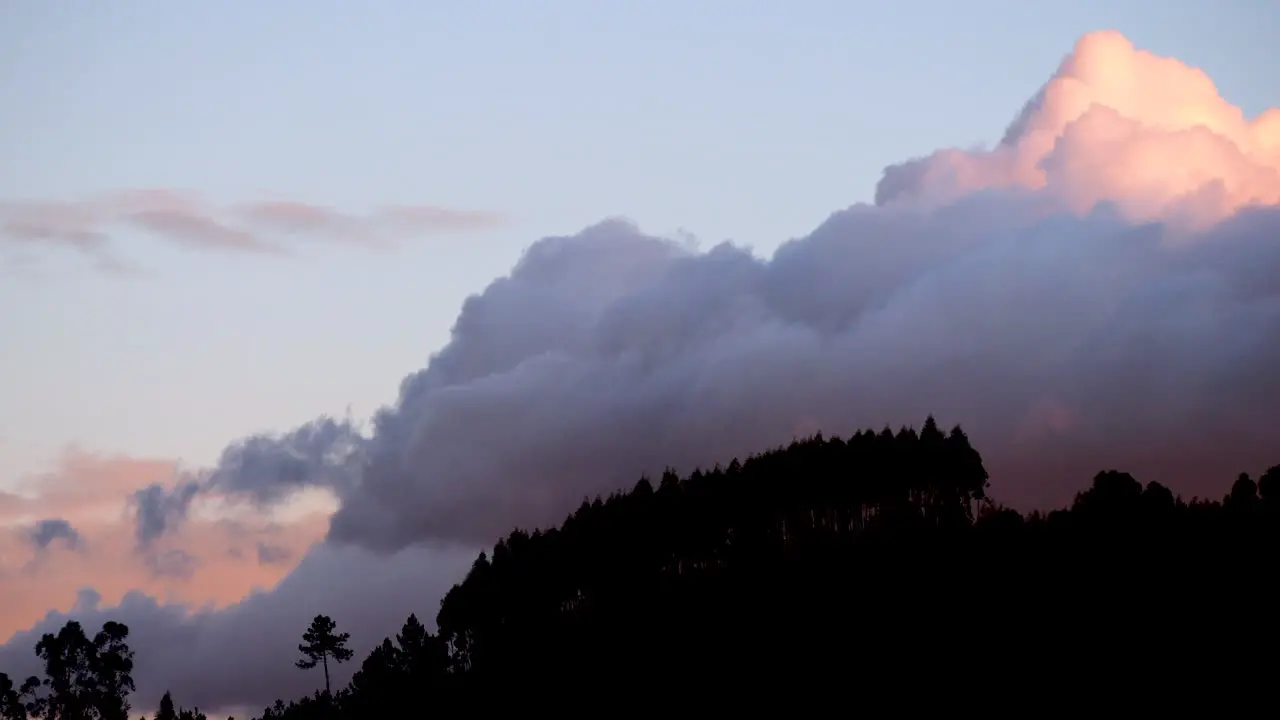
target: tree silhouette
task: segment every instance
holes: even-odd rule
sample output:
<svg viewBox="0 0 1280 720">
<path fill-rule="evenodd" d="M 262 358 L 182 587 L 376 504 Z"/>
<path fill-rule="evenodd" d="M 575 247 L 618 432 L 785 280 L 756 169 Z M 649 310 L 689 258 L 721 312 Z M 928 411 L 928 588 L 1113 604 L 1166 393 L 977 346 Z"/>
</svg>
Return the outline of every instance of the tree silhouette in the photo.
<svg viewBox="0 0 1280 720">
<path fill-rule="evenodd" d="M 1241 473 L 1233 485 L 1224 503 L 1239 511 L 1248 511 L 1254 507 L 1258 499 L 1258 484 L 1246 473 Z"/>
<path fill-rule="evenodd" d="M 1273 503 L 1280 503 L 1280 465 L 1276 465 L 1268 469 L 1259 480 L 1257 484 L 1259 493 L 1264 500 Z"/>
<path fill-rule="evenodd" d="M 159 708 L 152 720 L 178 720 L 178 715 L 170 694 L 167 690 L 160 701 Z"/>
<path fill-rule="evenodd" d="M 207 720 L 207 716 L 197 708 L 189 709 L 175 706 L 170 692 L 166 691 L 162 697 L 157 711 L 152 720 Z"/>
<path fill-rule="evenodd" d="M 30 677 L 18 691 L 16 697 L 28 715 L 51 720 L 67 720 L 92 717 L 98 720 L 128 720 L 129 695 L 133 690 L 133 654 L 126 642 L 129 632 L 127 626 L 109 620 L 91 640 L 86 636 L 80 623 L 69 620 L 57 634 L 45 633 L 35 647 L 36 654 L 44 663 L 45 678 Z M 4 702 L 8 713 L 21 716 L 11 696 Z"/>
<path fill-rule="evenodd" d="M 770 700 L 864 710 L 881 697 L 902 707 L 923 695 L 961 701 L 995 682 L 1043 697 L 1135 694 L 1145 703 L 1161 696 L 1153 681 L 1168 678 L 1172 698 L 1227 671 L 1228 690 L 1218 700 L 1272 694 L 1270 650 L 1280 639 L 1280 588 L 1272 579 L 1280 533 L 1280 464 L 1255 481 L 1243 473 L 1216 499 L 1178 497 L 1168 486 L 1105 469 L 1066 508 L 1022 514 L 991 499 L 983 460 L 959 426 L 945 434 L 930 417 L 920 428 L 864 430 L 844 438 L 817 436 L 682 476 L 668 468 L 656 484 L 642 476 L 630 490 L 586 499 L 557 526 L 514 530 L 484 551 L 440 602 L 433 629 L 411 614 L 396 634 L 374 645 L 345 688 L 331 689 L 327 663 L 353 657 L 330 617 L 317 616 L 303 637 L 301 669 L 325 665 L 326 689 L 263 709 L 261 720 L 335 720 L 503 712 L 517 701 L 522 710 L 603 711 L 591 697 L 617 698 L 631 706 L 693 711 L 706 702 L 727 710 L 757 711 Z M 0 674 L 0 720 L 112 718 L 113 699 L 131 687 L 125 632 L 109 622 L 92 642 L 70 622 L 37 645 L 47 672 L 19 686 Z M 167 693 L 155 720 L 200 720 L 202 713 L 176 708 Z"/>
<path fill-rule="evenodd" d="M 315 668 L 318 664 L 322 664 L 324 670 L 326 695 L 331 694 L 328 660 L 331 656 L 337 664 L 352 659 L 353 652 L 346 647 L 349 637 L 348 633 L 335 634 L 336 623 L 326 615 L 317 615 L 303 635 L 303 642 L 297 649 L 305 656 L 296 662 L 296 667 L 306 670 Z"/>
<path fill-rule="evenodd" d="M 450 666 L 448 648 L 442 639 L 430 633 L 414 614 L 411 614 L 396 637 L 400 668 L 413 685 L 423 687 L 432 687 L 442 682 Z"/>
<path fill-rule="evenodd" d="M 28 698 L 24 697 L 22 689 L 16 686 L 7 674 L 0 672 L 0 720 L 28 720 L 27 704 Z"/>
<path fill-rule="evenodd" d="M 136 688 L 132 677 L 133 654 L 126 642 L 130 630 L 125 625 L 108 621 L 94 638 L 92 650 L 92 667 L 96 676 L 99 720 L 127 720 L 130 707 L 129 694 Z"/>
</svg>

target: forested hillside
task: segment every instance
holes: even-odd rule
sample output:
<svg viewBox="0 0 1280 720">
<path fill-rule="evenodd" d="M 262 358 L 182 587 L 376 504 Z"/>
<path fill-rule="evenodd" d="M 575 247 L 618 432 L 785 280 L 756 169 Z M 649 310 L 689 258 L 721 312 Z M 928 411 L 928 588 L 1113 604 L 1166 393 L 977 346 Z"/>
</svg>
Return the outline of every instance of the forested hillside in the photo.
<svg viewBox="0 0 1280 720">
<path fill-rule="evenodd" d="M 349 686 L 265 709 L 262 719 L 423 717 L 437 711 L 612 705 L 749 707 L 758 702 L 882 703 L 953 702 L 964 707 L 998 686 L 1044 700 L 1065 692 L 1139 692 L 1157 682 L 1231 680 L 1259 692 L 1274 674 L 1277 628 L 1276 552 L 1280 544 L 1280 467 L 1225 483 L 1221 500 L 1176 498 L 1166 487 L 1111 470 L 1097 474 L 1069 508 L 1024 516 L 991 500 L 983 461 L 960 428 L 943 433 L 930 418 L 920 430 L 864 431 L 846 439 L 815 437 L 711 470 L 639 480 L 631 491 L 585 502 L 557 528 L 513 532 L 477 558 L 469 573 L 441 601 L 433 634 L 415 616 L 365 658 Z M 49 711 L 48 699 L 66 691 L 53 662 L 50 682 L 20 688 L 0 677 L 5 719 Z M 308 630 L 299 667 L 308 669 L 347 659 L 346 638 L 323 616 Z"/>
</svg>

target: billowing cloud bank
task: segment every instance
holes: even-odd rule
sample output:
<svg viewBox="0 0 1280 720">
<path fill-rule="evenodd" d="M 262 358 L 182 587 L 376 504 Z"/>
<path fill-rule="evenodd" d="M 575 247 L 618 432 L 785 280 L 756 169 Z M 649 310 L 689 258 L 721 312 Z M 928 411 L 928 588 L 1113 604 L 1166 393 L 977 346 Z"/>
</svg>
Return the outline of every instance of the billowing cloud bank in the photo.
<svg viewBox="0 0 1280 720">
<path fill-rule="evenodd" d="M 398 403 L 377 415 L 370 436 L 335 433 L 340 453 L 298 448 L 297 438 L 253 438 L 254 468 L 297 468 L 322 458 L 359 459 L 358 475 L 238 477 L 233 461 L 211 471 L 220 492 L 270 500 L 266 486 L 325 485 L 341 499 L 327 538 L 277 590 L 225 611 L 187 616 L 138 598 L 110 612 L 138 628 L 140 690 L 155 694 L 164 687 L 203 705 L 266 700 L 306 683 L 286 657 L 309 612 L 325 609 L 369 647 L 411 608 L 430 617 L 441 590 L 465 564 L 465 552 L 439 550 L 441 542 L 481 547 L 512 527 L 554 522 L 584 496 L 630 485 L 641 474 L 714 463 L 811 432 L 846 433 L 861 427 L 917 423 L 927 414 L 965 426 L 986 457 L 997 497 L 1019 506 L 1062 504 L 1100 468 L 1120 467 L 1189 495 L 1221 492 L 1232 476 L 1280 462 L 1280 117 L 1274 109 L 1251 121 L 1221 98 L 1203 72 L 1136 50 L 1116 33 L 1086 35 L 991 151 L 945 150 L 886 169 L 874 206 L 854 205 L 766 260 L 727 244 L 700 253 L 615 221 L 534 244 L 511 272 L 465 303 L 448 345 L 423 370 L 404 379 Z M 165 627 L 164 639 L 189 633 L 191 653 L 166 657 L 150 628 Z"/>
<path fill-rule="evenodd" d="M 928 412 L 967 426 L 993 463 L 998 494 L 1015 502 L 1062 502 L 1098 464 L 1125 465 L 1191 493 L 1217 486 L 1228 473 L 1267 461 L 1279 385 L 1280 226 L 1274 205 L 1280 202 L 1280 109 L 1248 123 L 1200 71 L 1136 50 L 1116 32 L 1087 35 L 990 152 L 943 151 L 887 169 L 874 207 L 853 206 L 764 261 L 728 244 L 695 254 L 616 222 L 536 244 L 511 274 L 466 303 L 445 351 L 403 384 L 399 405 L 379 415 L 364 476 L 334 519 L 330 538 L 389 550 L 427 537 L 486 541 L 516 523 L 551 522 L 583 495 L 622 486 L 641 473 L 726 459 L 816 428 L 845 433 L 860 426 L 917 422 Z"/>
</svg>

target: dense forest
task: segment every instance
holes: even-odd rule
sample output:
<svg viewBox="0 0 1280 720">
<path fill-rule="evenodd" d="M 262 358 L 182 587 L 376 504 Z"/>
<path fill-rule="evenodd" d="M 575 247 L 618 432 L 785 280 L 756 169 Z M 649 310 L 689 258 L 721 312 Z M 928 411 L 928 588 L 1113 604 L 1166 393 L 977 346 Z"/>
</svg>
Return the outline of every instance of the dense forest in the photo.
<svg viewBox="0 0 1280 720">
<path fill-rule="evenodd" d="M 1016 696 L 1039 706 L 1082 693 L 1140 695 L 1162 684 L 1185 688 L 1215 686 L 1274 698 L 1280 591 L 1275 575 L 1280 536 L 1280 465 L 1256 480 L 1242 473 L 1219 500 L 1176 497 L 1167 487 L 1112 470 L 1098 473 L 1069 508 L 1022 515 L 987 498 L 988 477 L 981 458 L 960 427 L 944 433 L 930 417 L 920 429 L 862 431 L 846 439 L 818 436 L 707 471 L 640 480 L 631 491 L 586 501 L 557 528 L 514 531 L 476 559 L 468 575 L 441 600 L 433 634 L 414 616 L 366 657 L 346 688 L 329 689 L 330 664 L 349 661 L 348 639 L 327 616 L 317 617 L 303 637 L 298 668 L 323 668 L 325 691 L 263 710 L 261 719 L 422 717 L 440 711 L 577 706 L 597 714 L 621 707 L 750 707 L 765 702 L 820 703 L 833 709 L 911 707 L 927 702 L 988 708 Z M 92 640 L 75 622 L 36 646 L 47 672 L 20 685 L 0 674 L 0 717 L 128 719 L 131 661 L 123 625 L 110 623 Z M 197 720 L 200 712 L 176 709 L 167 694 L 156 720 Z"/>
</svg>

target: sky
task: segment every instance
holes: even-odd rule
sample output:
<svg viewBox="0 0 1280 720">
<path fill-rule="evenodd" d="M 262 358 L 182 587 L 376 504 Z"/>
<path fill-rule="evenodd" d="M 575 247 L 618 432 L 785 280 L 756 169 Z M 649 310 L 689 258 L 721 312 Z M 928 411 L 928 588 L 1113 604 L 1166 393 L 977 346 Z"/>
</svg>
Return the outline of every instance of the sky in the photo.
<svg viewBox="0 0 1280 720">
<path fill-rule="evenodd" d="M 1280 205 L 1280 119 L 1248 120 L 1280 105 L 1280 6 L 1265 2 L 951 3 L 495 3 L 311 3 L 11 2 L 0 5 L 0 485 L 0 587 L 12 601 L 0 615 L 0 640 L 37 624 L 48 610 L 131 617 L 141 645 L 182 634 L 253 637 L 265 617 L 304 625 L 307 611 L 329 611 L 357 637 L 392 632 L 411 610 L 425 617 L 477 550 L 514 524 L 552 522 L 583 494 L 607 491 L 661 465 L 710 463 L 806 432 L 919 421 L 929 412 L 972 429 L 1002 495 L 1027 506 L 1060 502 L 1109 462 L 1169 476 L 1176 490 L 1206 493 L 1238 471 L 1258 471 L 1275 439 L 1280 320 L 1273 205 Z M 280 677 L 247 671 L 210 685 L 188 669 L 163 678 L 185 705 L 252 704 L 300 687 L 284 638 Z M 361 590 L 321 592 L 335 568 L 369 573 Z"/>
</svg>

